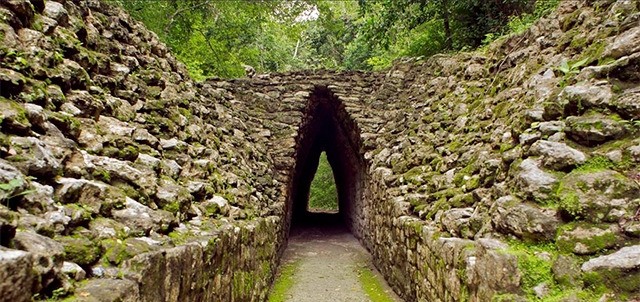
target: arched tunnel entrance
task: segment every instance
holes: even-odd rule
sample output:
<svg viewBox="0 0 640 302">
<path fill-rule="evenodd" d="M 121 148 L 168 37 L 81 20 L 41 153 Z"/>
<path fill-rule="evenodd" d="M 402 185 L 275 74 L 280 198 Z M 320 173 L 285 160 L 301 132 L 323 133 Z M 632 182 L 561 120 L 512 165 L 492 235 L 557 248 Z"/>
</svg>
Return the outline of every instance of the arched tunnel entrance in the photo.
<svg viewBox="0 0 640 302">
<path fill-rule="evenodd" d="M 306 117 L 299 130 L 297 144 L 295 169 L 291 179 L 288 206 L 288 220 L 292 227 L 315 225 L 322 226 L 332 225 L 346 227 L 355 237 L 360 238 L 362 210 L 361 192 L 364 180 L 364 160 L 360 154 L 360 137 L 357 127 L 346 111 L 344 105 L 326 86 L 316 86 L 310 96 L 306 111 Z M 317 169 L 321 152 L 326 152 L 327 158 L 332 168 L 338 195 L 338 213 L 320 213 L 313 211 L 309 211 L 309 198 L 310 186 Z"/>
<path fill-rule="evenodd" d="M 370 229 L 365 227 L 364 221 L 366 206 L 363 196 L 366 180 L 365 162 L 362 153 L 359 130 L 355 122 L 348 113 L 344 103 L 325 86 L 316 86 L 309 97 L 302 123 L 298 131 L 295 154 L 295 166 L 290 176 L 286 208 L 286 243 L 283 247 L 279 270 L 270 295 L 274 300 L 291 301 L 365 301 L 381 299 L 380 301 L 402 301 L 393 292 L 375 266 L 373 257 L 362 244 L 363 238 L 371 238 Z M 319 212 L 311 210 L 309 202 L 310 188 L 319 164 L 321 152 L 326 152 L 328 163 L 332 167 L 338 198 L 338 213 Z"/>
</svg>

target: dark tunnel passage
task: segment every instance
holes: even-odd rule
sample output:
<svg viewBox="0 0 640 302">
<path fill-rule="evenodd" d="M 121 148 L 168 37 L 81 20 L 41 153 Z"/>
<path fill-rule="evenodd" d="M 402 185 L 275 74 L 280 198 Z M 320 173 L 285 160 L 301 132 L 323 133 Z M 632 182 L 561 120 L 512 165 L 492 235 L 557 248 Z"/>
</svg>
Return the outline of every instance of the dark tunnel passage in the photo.
<svg viewBox="0 0 640 302">
<path fill-rule="evenodd" d="M 345 227 L 355 236 L 360 238 L 361 229 L 360 224 L 362 207 L 362 203 L 360 199 L 364 176 L 363 165 L 364 160 L 360 154 L 359 132 L 355 124 L 346 111 L 343 103 L 325 86 L 316 86 L 309 99 L 306 118 L 299 130 L 297 143 L 296 164 L 290 187 L 287 218 L 293 228 L 314 226 Z M 327 158 L 332 168 L 338 194 L 338 213 L 321 213 L 309 210 L 309 198 L 310 186 L 317 169 L 320 155 L 323 151 L 326 152 Z"/>
</svg>

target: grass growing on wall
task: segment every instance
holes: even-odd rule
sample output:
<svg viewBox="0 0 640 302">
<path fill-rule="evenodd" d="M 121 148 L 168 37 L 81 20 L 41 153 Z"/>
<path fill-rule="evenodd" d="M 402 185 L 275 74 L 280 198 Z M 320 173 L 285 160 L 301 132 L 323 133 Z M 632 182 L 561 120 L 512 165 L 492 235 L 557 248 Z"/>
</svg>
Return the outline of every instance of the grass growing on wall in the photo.
<svg viewBox="0 0 640 302">
<path fill-rule="evenodd" d="M 318 168 L 313 180 L 311 184 L 309 202 L 309 209 L 317 211 L 338 211 L 338 197 L 332 169 L 327 159 L 326 154 L 323 152 L 320 157 Z"/>
</svg>

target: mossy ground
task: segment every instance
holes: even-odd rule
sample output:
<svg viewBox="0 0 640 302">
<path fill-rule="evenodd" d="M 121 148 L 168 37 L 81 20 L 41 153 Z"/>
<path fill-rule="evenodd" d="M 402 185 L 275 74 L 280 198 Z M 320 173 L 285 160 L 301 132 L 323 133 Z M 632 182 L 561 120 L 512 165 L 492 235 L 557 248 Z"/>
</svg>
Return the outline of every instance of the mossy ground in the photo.
<svg viewBox="0 0 640 302">
<path fill-rule="evenodd" d="M 269 302 L 282 302 L 286 301 L 288 291 L 294 284 L 294 275 L 298 269 L 300 262 L 298 261 L 293 262 L 282 265 L 280 271 L 276 277 L 268 299 Z"/>
<path fill-rule="evenodd" d="M 373 302 L 392 302 L 394 301 L 390 296 L 385 290 L 382 284 L 370 268 L 366 266 L 362 266 L 357 270 L 359 281 L 363 289 L 369 298 Z"/>
</svg>

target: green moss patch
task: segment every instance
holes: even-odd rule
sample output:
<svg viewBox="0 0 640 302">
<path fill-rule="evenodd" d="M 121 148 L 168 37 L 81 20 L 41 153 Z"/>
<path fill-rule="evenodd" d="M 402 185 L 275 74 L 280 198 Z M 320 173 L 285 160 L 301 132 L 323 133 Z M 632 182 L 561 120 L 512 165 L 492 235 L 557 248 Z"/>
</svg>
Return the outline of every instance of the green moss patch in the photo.
<svg viewBox="0 0 640 302">
<path fill-rule="evenodd" d="M 268 300 L 270 302 L 283 302 L 287 300 L 287 294 L 292 286 L 293 286 L 295 281 L 294 276 L 298 270 L 300 263 L 299 261 L 292 262 L 282 265 L 271 290 Z"/>
<path fill-rule="evenodd" d="M 360 284 L 367 295 L 372 302 L 391 302 L 395 301 L 392 298 L 384 288 L 380 280 L 373 272 L 370 267 L 360 267 L 357 272 Z"/>
<path fill-rule="evenodd" d="M 603 156 L 597 156 L 588 160 L 583 164 L 577 167 L 574 171 L 583 172 L 590 172 L 603 170 L 607 169 L 611 169 L 615 168 L 615 164 L 607 158 Z"/>
<path fill-rule="evenodd" d="M 518 267 L 522 274 L 521 287 L 528 297 L 535 300 L 536 298 L 533 288 L 539 284 L 546 283 L 550 289 L 550 296 L 556 295 L 561 290 L 554 280 L 552 270 L 552 260 L 557 253 L 557 249 L 554 245 L 548 244 L 534 245 L 530 245 L 517 241 L 511 241 L 507 252 L 517 257 L 518 261 Z"/>
<path fill-rule="evenodd" d="M 100 257 L 102 253 L 101 247 L 87 238 L 76 236 L 65 236 L 63 237 L 56 238 L 57 241 L 63 244 L 65 252 L 65 260 L 76 263 L 82 266 L 90 265 L 96 262 Z"/>
<path fill-rule="evenodd" d="M 606 284 L 617 292 L 632 293 L 636 293 L 640 292 L 639 288 L 640 280 L 640 274 L 631 272 L 632 273 L 623 272 L 615 270 L 602 270 L 604 271 L 585 273 L 585 284 L 593 288 L 604 288 L 602 284 Z"/>
<path fill-rule="evenodd" d="M 131 257 L 127 252 L 126 245 L 122 240 L 118 239 L 107 239 L 103 241 L 102 240 L 101 244 L 105 251 L 104 259 L 110 263 L 116 265 L 118 265 Z"/>
<path fill-rule="evenodd" d="M 556 239 L 556 243 L 559 250 L 568 253 L 591 254 L 605 250 L 616 246 L 621 241 L 614 232 L 610 230 L 610 225 L 604 224 L 571 223 L 560 228 Z"/>
<path fill-rule="evenodd" d="M 529 244 L 515 240 L 508 243 L 509 247 L 506 252 L 516 256 L 518 260 L 518 267 L 522 276 L 521 283 L 521 289 L 525 296 L 527 301 L 551 302 L 570 301 L 599 301 L 603 294 L 610 291 L 602 282 L 603 277 L 597 274 L 585 274 L 581 277 L 581 282 L 573 286 L 566 282 L 558 283 L 552 271 L 553 263 L 559 254 L 558 248 L 552 244 Z M 542 297 L 537 297 L 533 289 L 534 287 L 543 283 L 546 284 L 549 290 L 546 296 Z M 516 296 L 509 294 L 504 295 L 496 295 L 491 301 L 512 301 Z"/>
</svg>

